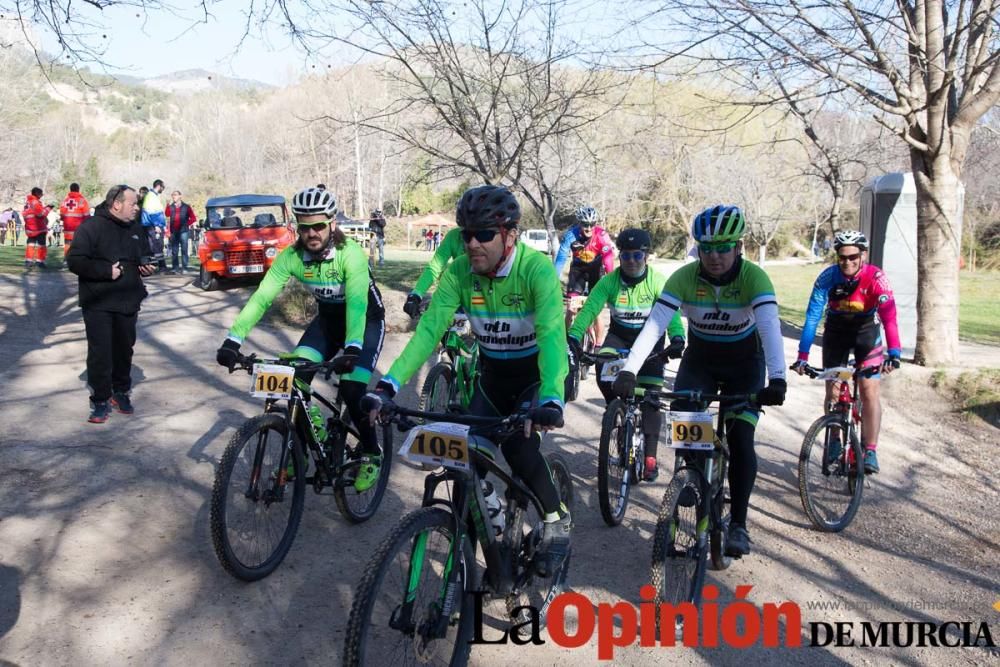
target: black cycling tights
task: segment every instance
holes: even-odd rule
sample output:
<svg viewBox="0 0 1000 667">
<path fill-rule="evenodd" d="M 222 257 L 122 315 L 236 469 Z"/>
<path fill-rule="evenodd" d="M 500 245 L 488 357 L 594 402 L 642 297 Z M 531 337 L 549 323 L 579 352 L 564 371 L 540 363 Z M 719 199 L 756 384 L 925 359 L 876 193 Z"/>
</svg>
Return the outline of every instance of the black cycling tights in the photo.
<svg viewBox="0 0 1000 667">
<path fill-rule="evenodd" d="M 732 523 L 746 524 L 749 502 L 753 489 L 757 472 L 757 459 L 754 448 L 755 427 L 742 419 L 735 419 L 730 424 L 727 439 L 730 452 L 729 471 L 728 475 L 732 502 L 731 507 L 731 519 Z"/>
<path fill-rule="evenodd" d="M 375 427 L 368 419 L 368 415 L 361 410 L 360 402 L 366 391 L 367 385 L 361 382 L 346 380 L 340 380 L 339 386 L 340 394 L 346 406 L 352 422 L 359 432 L 362 451 L 371 454 L 378 454 L 377 437 Z"/>
</svg>

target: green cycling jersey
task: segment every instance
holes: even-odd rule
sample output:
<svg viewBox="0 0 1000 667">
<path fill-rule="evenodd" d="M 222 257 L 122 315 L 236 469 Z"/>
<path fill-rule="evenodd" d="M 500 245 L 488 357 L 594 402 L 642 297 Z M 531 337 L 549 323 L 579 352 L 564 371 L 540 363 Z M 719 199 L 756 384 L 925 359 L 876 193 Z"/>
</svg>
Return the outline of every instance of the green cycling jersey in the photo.
<svg viewBox="0 0 1000 667">
<path fill-rule="evenodd" d="M 241 311 L 229 332 L 228 338 L 240 343 L 246 338 L 290 279 L 294 276 L 313 294 L 321 306 L 345 307 L 345 347 L 351 346 L 362 347 L 365 328 L 369 296 L 370 275 L 367 255 L 358 243 L 348 238 L 342 248 L 336 248 L 331 244 L 323 256 L 315 258 L 306 250 L 289 246 L 280 253 L 268 270 L 258 288 Z"/>
<path fill-rule="evenodd" d="M 630 344 L 636 339 L 668 279 L 648 265 L 644 277 L 634 282 L 622 276 L 620 267 L 600 279 L 593 288 L 567 334 L 578 341 L 582 340 L 585 332 L 598 316 L 606 305 L 610 308 L 611 318 L 610 332 Z M 679 312 L 675 312 L 668 326 L 668 338 L 685 335 Z"/>
<path fill-rule="evenodd" d="M 445 270 L 450 261 L 464 254 L 464 245 L 459 227 L 449 231 L 444 237 L 428 265 L 421 274 L 411 293 L 423 297 Z"/>
<path fill-rule="evenodd" d="M 560 284 L 550 259 L 519 241 L 507 261 L 493 278 L 472 273 L 468 257 L 464 253 L 452 263 L 444 273 L 427 310 L 421 318 L 413 336 L 384 378 L 397 390 L 408 381 L 431 355 L 460 306 L 467 313 L 479 346 L 481 366 L 485 375 L 500 363 L 536 360 L 541 382 L 538 402 L 563 404 L 564 383 L 568 370 L 566 338 Z"/>
<path fill-rule="evenodd" d="M 731 280 L 725 284 L 714 284 L 702 272 L 699 262 L 687 263 L 669 277 L 641 332 L 635 341 L 624 370 L 636 373 L 676 312 L 682 308 L 688 319 L 689 335 L 689 349 L 696 349 L 711 355 L 750 361 L 762 346 L 769 377 L 773 379 L 785 379 L 785 368 L 777 302 L 773 286 L 764 269 L 742 258 L 738 258 Z"/>
</svg>

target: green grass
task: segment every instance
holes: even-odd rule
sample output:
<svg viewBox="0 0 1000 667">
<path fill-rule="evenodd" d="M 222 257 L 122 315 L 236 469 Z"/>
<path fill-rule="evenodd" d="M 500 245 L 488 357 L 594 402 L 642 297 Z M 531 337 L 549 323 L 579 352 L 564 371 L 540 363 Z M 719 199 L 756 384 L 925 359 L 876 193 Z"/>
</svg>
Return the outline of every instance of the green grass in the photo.
<svg viewBox="0 0 1000 667">
<path fill-rule="evenodd" d="M 960 272 L 959 334 L 961 339 L 986 344 L 1000 344 L 1000 305 L 995 296 L 1000 290 L 1000 272 L 982 272 L 976 273 Z M 768 265 L 766 269 L 774 284 L 778 297 L 780 318 L 800 328 L 804 324 L 806 307 L 815 279 L 825 265 L 816 264 L 806 266 Z"/>
<path fill-rule="evenodd" d="M 9 245 L 9 238 L 7 241 L 8 245 L 0 246 L 0 273 L 23 273 L 25 270 L 24 264 L 25 252 L 25 245 L 21 245 L 13 247 Z M 59 269 L 62 263 L 63 251 L 62 246 L 48 246 L 46 265 L 49 269 Z"/>
<path fill-rule="evenodd" d="M 931 378 L 931 386 L 945 394 L 952 396 L 954 404 L 958 404 L 960 411 L 977 415 L 989 423 L 1000 428 L 1000 369 L 981 369 L 976 371 L 964 372 L 956 376 L 952 376 L 942 371 L 935 372 Z"/>
</svg>

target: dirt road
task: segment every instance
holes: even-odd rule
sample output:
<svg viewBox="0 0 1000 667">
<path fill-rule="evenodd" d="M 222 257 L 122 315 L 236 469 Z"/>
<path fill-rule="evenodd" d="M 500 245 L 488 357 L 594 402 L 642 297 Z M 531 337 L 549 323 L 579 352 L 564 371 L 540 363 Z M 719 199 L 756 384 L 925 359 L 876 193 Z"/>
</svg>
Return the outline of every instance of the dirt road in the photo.
<svg viewBox="0 0 1000 667">
<path fill-rule="evenodd" d="M 87 425 L 87 395 L 83 380 L 85 345 L 74 280 L 62 272 L 0 277 L 0 402 L 5 423 L 0 434 L 0 664 L 339 664 L 351 594 L 371 551 L 401 514 L 418 505 L 421 473 L 397 464 L 380 514 L 367 525 L 351 526 L 341 519 L 331 498 L 308 495 L 304 520 L 289 557 L 273 576 L 250 586 L 229 578 L 215 561 L 208 529 L 209 496 L 216 464 L 233 429 L 260 406 L 246 394 L 247 376 L 229 376 L 213 362 L 215 349 L 249 291 L 203 293 L 181 277 L 154 277 L 142 314 L 134 367 L 136 415 L 114 415 L 106 425 Z M 811 530 L 800 506 L 796 478 L 797 455 L 803 432 L 819 411 L 822 387 L 795 376 L 786 406 L 768 411 L 758 432 L 759 475 L 749 517 L 754 553 L 708 580 L 720 588 L 720 605 L 732 599 L 737 585 L 753 584 L 749 599 L 756 603 L 795 601 L 802 611 L 804 645 L 809 643 L 809 622 L 853 621 L 859 643 L 861 621 L 988 622 L 995 641 L 1000 641 L 998 570 L 998 433 L 951 416 L 927 384 L 928 371 L 910 367 L 887 381 L 880 475 L 870 482 L 859 517 L 844 534 L 828 535 Z M 567 412 L 567 427 L 551 441 L 570 462 L 577 496 L 571 585 L 595 602 L 638 601 L 638 588 L 648 580 L 651 535 L 664 482 L 638 487 L 623 526 L 610 530 L 601 521 L 596 496 L 596 453 L 603 403 L 590 383 Z M 793 663 L 798 664 L 998 664 L 996 648 L 870 648 L 829 646 L 793 649 L 626 648 L 615 652 L 616 665 Z M 596 641 L 570 651 L 549 642 L 540 647 L 476 646 L 471 659 L 474 665 L 595 665 Z M 290 349 L 299 333 L 260 327 L 246 348 L 267 351 Z M 402 348 L 403 333 L 388 338 L 382 368 Z M 661 455 L 662 480 L 669 478 L 669 457 Z M 402 298 L 389 297 L 396 313 Z M 787 338 L 789 360 L 796 340 Z"/>
</svg>

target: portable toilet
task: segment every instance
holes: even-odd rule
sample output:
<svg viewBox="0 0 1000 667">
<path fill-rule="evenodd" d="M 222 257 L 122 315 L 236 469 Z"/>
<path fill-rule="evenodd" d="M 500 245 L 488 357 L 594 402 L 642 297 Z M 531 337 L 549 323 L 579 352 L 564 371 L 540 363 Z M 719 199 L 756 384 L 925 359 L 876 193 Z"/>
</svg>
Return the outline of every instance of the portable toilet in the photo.
<svg viewBox="0 0 1000 667">
<path fill-rule="evenodd" d="M 918 317 L 917 308 L 918 273 L 917 252 L 917 194 L 913 175 L 909 172 L 895 172 L 876 177 L 863 187 L 860 194 L 860 230 L 870 239 L 869 262 L 881 268 L 887 273 L 895 298 L 903 358 L 913 359 L 916 341 Z M 960 240 L 964 186 L 959 184 L 959 212 L 956 227 Z"/>
</svg>

